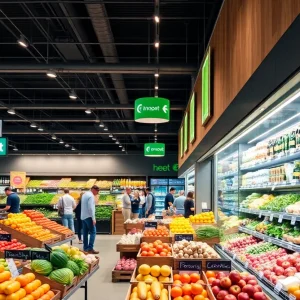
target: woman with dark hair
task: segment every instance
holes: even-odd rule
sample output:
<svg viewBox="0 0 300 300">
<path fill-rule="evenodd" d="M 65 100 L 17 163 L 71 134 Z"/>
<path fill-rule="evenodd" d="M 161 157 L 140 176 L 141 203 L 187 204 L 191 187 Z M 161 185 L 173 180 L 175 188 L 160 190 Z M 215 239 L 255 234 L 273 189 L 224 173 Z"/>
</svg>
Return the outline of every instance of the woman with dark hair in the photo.
<svg viewBox="0 0 300 300">
<path fill-rule="evenodd" d="M 142 189 L 139 194 L 140 199 L 139 210 L 139 218 L 145 218 L 145 210 L 146 202 L 145 191 L 146 190 Z"/>
<path fill-rule="evenodd" d="M 75 212 L 75 216 L 77 220 L 77 233 L 79 241 L 79 244 L 81 244 L 83 243 L 81 238 L 82 234 L 81 235 L 82 228 L 81 211 L 81 203 L 82 195 L 84 194 L 83 191 L 80 195 L 77 206 L 76 207 L 74 211 Z"/>
<path fill-rule="evenodd" d="M 185 218 L 189 218 L 190 215 L 194 215 L 195 208 L 194 207 L 194 192 L 188 192 L 186 199 L 184 203 L 184 216 Z"/>
</svg>

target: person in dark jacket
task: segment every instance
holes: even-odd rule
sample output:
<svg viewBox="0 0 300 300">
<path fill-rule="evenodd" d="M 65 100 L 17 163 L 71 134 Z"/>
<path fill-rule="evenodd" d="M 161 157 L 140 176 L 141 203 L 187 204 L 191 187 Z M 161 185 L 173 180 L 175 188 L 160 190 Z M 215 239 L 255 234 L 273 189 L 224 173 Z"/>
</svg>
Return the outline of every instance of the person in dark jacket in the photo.
<svg viewBox="0 0 300 300">
<path fill-rule="evenodd" d="M 194 201 L 194 192 L 188 192 L 186 199 L 184 203 L 184 216 L 185 218 L 189 218 L 190 215 L 194 215 L 195 208 Z"/>
<path fill-rule="evenodd" d="M 75 216 L 77 220 L 77 233 L 79 241 L 79 244 L 81 244 L 83 243 L 81 238 L 82 236 L 82 232 L 81 234 L 82 228 L 81 211 L 81 199 L 83 194 L 82 192 L 79 198 L 79 201 L 74 211 L 75 212 Z"/>
<path fill-rule="evenodd" d="M 137 219 L 139 216 L 139 207 L 140 203 L 141 199 L 140 201 L 139 191 L 137 190 L 133 192 L 135 193 L 134 194 L 132 198 L 131 199 L 131 218 L 133 219 Z"/>
</svg>

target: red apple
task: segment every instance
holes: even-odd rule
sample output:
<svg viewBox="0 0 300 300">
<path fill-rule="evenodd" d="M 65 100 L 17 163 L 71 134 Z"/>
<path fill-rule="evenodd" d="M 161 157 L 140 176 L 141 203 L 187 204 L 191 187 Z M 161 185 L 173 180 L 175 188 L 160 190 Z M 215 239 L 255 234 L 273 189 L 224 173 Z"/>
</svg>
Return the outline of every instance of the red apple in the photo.
<svg viewBox="0 0 300 300">
<path fill-rule="evenodd" d="M 220 287 L 217 286 L 213 286 L 212 289 L 213 294 L 214 294 L 216 297 L 221 290 Z"/>
<path fill-rule="evenodd" d="M 254 286 L 250 284 L 246 284 L 242 289 L 242 292 L 246 293 L 251 297 L 253 296 L 254 292 Z"/>
<path fill-rule="evenodd" d="M 244 292 L 240 293 L 238 296 L 238 300 L 250 300 L 250 298 L 248 294 Z"/>
<path fill-rule="evenodd" d="M 258 292 L 262 292 L 262 290 L 261 286 L 257 285 L 255 285 L 254 288 L 254 293 Z"/>
<path fill-rule="evenodd" d="M 287 267 L 289 268 L 285 269 L 284 274 L 284 276 L 288 277 L 290 276 L 294 276 L 294 275 L 297 271 L 298 270 L 294 267 Z"/>
<path fill-rule="evenodd" d="M 216 275 L 216 279 L 220 279 L 227 276 L 226 275 L 224 272 L 218 272 Z"/>
<path fill-rule="evenodd" d="M 285 269 L 286 269 L 291 266 L 290 262 L 288 261 L 284 261 L 281 266 Z"/>
<path fill-rule="evenodd" d="M 212 281 L 211 285 L 214 286 L 220 286 L 220 280 L 218 279 L 214 279 L 214 281 Z"/>
<path fill-rule="evenodd" d="M 241 290 L 240 286 L 236 285 L 232 285 L 229 289 L 229 293 L 236 296 L 241 292 Z"/>
<path fill-rule="evenodd" d="M 232 271 L 231 273 L 230 271 L 229 278 L 233 284 L 234 284 L 238 283 L 241 279 L 240 273 L 237 271 Z"/>
<path fill-rule="evenodd" d="M 248 281 L 247 284 L 250 284 L 254 286 L 258 284 L 257 280 L 252 279 Z"/>
<path fill-rule="evenodd" d="M 284 273 L 284 268 L 283 267 L 275 266 L 274 269 L 274 271 L 277 276 L 285 274 Z"/>
<path fill-rule="evenodd" d="M 276 261 L 276 263 L 278 266 L 282 266 L 283 261 L 284 262 L 283 258 L 278 258 Z"/>
<path fill-rule="evenodd" d="M 217 295 L 216 299 L 217 298 L 219 300 L 224 300 L 225 296 L 229 294 L 228 291 L 224 290 L 221 290 Z"/>
<path fill-rule="evenodd" d="M 229 294 L 230 295 L 226 295 L 224 299 L 225 300 L 237 300 L 236 296 Z"/>
<path fill-rule="evenodd" d="M 229 277 L 223 277 L 220 281 L 220 286 L 227 289 L 232 285 L 231 279 L 230 281 Z"/>
<path fill-rule="evenodd" d="M 268 299 L 264 293 L 262 292 L 257 292 L 255 293 L 254 294 L 254 300 L 267 300 Z"/>
<path fill-rule="evenodd" d="M 247 275 L 245 282 L 246 280 L 247 284 L 249 280 L 256 280 L 256 277 L 253 275 Z"/>
<path fill-rule="evenodd" d="M 246 281 L 242 279 L 237 283 L 240 288 L 242 288 L 246 285 Z"/>
<path fill-rule="evenodd" d="M 300 272 L 300 262 L 296 262 L 295 266 L 297 270 L 297 272 Z"/>
</svg>

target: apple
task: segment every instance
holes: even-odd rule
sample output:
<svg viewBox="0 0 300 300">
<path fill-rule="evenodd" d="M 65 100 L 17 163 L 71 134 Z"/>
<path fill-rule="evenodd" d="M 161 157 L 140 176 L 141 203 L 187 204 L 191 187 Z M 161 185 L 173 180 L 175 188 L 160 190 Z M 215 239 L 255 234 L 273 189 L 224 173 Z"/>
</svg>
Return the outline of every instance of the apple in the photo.
<svg viewBox="0 0 300 300">
<path fill-rule="evenodd" d="M 236 296 L 229 294 L 230 295 L 226 295 L 224 299 L 225 300 L 237 300 Z"/>
<path fill-rule="evenodd" d="M 288 277 L 290 276 L 294 276 L 294 275 L 297 271 L 298 270 L 294 267 L 287 267 L 289 268 L 285 269 L 284 274 L 284 276 Z"/>
<path fill-rule="evenodd" d="M 284 268 L 283 267 L 275 266 L 274 269 L 274 271 L 277 276 L 285 274 L 284 273 Z"/>
<path fill-rule="evenodd" d="M 241 288 L 242 288 L 246 285 L 246 281 L 242 279 L 236 284 Z"/>
<path fill-rule="evenodd" d="M 229 294 L 228 291 L 224 290 L 221 290 L 217 295 L 216 299 L 217 298 L 219 300 L 224 300 L 225 296 Z"/>
<path fill-rule="evenodd" d="M 245 282 L 246 280 L 247 284 L 249 280 L 256 280 L 256 277 L 253 275 L 247 275 Z"/>
<path fill-rule="evenodd" d="M 223 277 L 220 281 L 220 286 L 227 289 L 232 285 L 231 279 L 230 281 L 229 277 Z"/>
<path fill-rule="evenodd" d="M 264 293 L 262 292 L 257 292 L 255 293 L 254 294 L 254 300 L 267 300 L 268 299 Z"/>
<path fill-rule="evenodd" d="M 282 266 L 283 261 L 284 262 L 283 258 L 278 258 L 276 261 L 276 263 L 278 266 Z"/>
<path fill-rule="evenodd" d="M 227 276 L 226 275 L 224 272 L 218 272 L 216 275 L 216 279 L 220 279 Z"/>
<path fill-rule="evenodd" d="M 221 290 L 221 288 L 217 286 L 213 286 L 212 289 L 213 294 L 216 296 L 218 295 L 218 294 Z"/>
<path fill-rule="evenodd" d="M 238 300 L 250 300 L 250 298 L 248 294 L 244 292 L 240 293 L 238 296 Z"/>
<path fill-rule="evenodd" d="M 237 285 L 232 285 L 229 289 L 229 293 L 236 296 L 241 292 L 241 287 Z"/>
<path fill-rule="evenodd" d="M 249 284 L 253 285 L 253 286 L 258 284 L 257 280 L 252 279 L 248 281 L 247 284 Z"/>
<path fill-rule="evenodd" d="M 229 278 L 231 281 L 231 282 L 235 284 L 239 282 L 241 279 L 240 273 L 237 271 L 232 271 L 231 273 L 230 271 Z"/>
<path fill-rule="evenodd" d="M 300 262 L 296 262 L 295 266 L 297 270 L 297 272 L 300 272 Z"/>
<path fill-rule="evenodd" d="M 212 281 L 211 285 L 214 286 L 220 286 L 220 280 L 218 279 L 214 279 L 214 281 Z"/>
<path fill-rule="evenodd" d="M 254 286 L 250 284 L 246 284 L 242 289 L 242 292 L 246 293 L 250 296 L 252 297 L 254 293 Z"/>
<path fill-rule="evenodd" d="M 281 266 L 285 269 L 286 269 L 291 266 L 290 262 L 288 261 L 284 261 Z"/>
<path fill-rule="evenodd" d="M 262 292 L 262 290 L 261 286 L 257 285 L 254 285 L 254 293 L 258 292 Z"/>
</svg>

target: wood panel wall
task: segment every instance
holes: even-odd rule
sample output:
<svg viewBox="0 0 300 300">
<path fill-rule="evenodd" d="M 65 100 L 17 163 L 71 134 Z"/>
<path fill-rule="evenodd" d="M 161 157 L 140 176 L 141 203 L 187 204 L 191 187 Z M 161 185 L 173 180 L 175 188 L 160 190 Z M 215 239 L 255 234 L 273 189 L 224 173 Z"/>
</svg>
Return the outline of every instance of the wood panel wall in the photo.
<svg viewBox="0 0 300 300">
<path fill-rule="evenodd" d="M 201 76 L 200 71 L 195 83 L 194 90 L 197 94 L 196 115 L 196 138 L 193 144 L 189 144 L 189 148 L 182 158 L 180 156 L 180 129 L 178 142 L 179 148 L 178 154 L 179 168 L 198 145 L 239 92 L 284 33 L 300 13 L 300 0 L 225 0 L 210 42 L 211 53 L 213 61 L 212 66 L 212 77 L 213 89 L 212 93 L 213 109 L 213 116 L 204 128 L 201 124 Z"/>
</svg>

